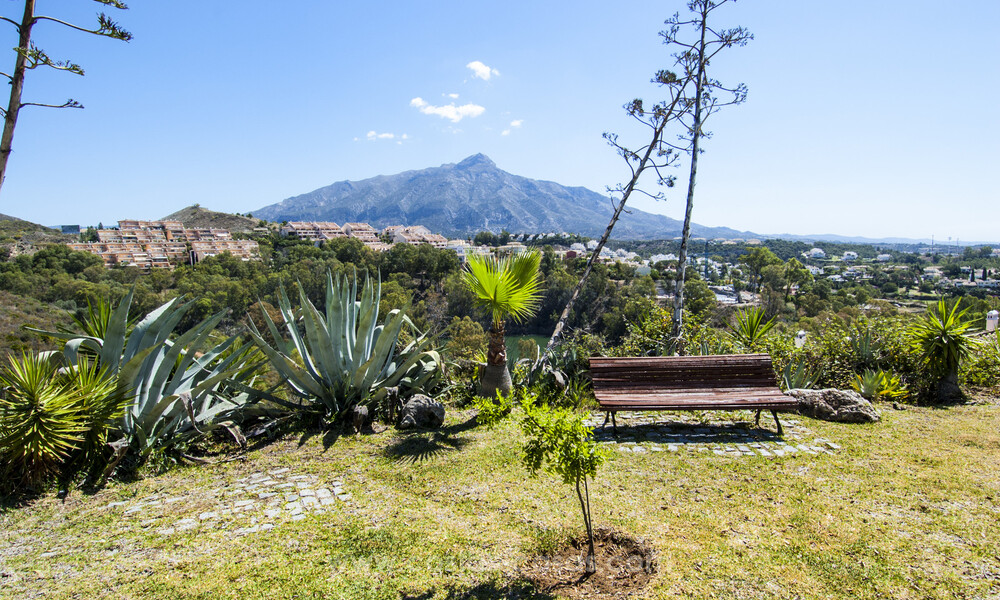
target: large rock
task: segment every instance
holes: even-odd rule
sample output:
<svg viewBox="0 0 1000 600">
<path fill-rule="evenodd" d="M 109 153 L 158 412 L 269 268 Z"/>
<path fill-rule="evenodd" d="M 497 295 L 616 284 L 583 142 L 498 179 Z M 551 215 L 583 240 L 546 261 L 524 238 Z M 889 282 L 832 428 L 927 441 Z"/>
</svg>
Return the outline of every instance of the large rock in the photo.
<svg viewBox="0 0 1000 600">
<path fill-rule="evenodd" d="M 881 417 L 879 411 L 867 400 L 858 393 L 852 390 L 824 389 L 820 390 L 800 389 L 788 390 L 787 394 L 796 398 L 799 403 L 798 410 L 801 414 L 817 419 L 837 422 L 858 423 L 878 422 Z"/>
<path fill-rule="evenodd" d="M 418 428 L 436 428 L 443 424 L 445 417 L 445 409 L 443 404 L 425 395 L 417 394 L 404 404 L 400 416 L 399 429 Z"/>
</svg>

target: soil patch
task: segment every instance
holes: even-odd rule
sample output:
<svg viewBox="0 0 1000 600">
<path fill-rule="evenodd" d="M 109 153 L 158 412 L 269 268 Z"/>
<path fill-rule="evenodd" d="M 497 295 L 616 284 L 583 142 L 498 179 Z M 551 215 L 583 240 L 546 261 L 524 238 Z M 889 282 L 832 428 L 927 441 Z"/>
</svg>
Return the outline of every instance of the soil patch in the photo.
<svg viewBox="0 0 1000 600">
<path fill-rule="evenodd" d="M 598 528 L 595 532 L 595 549 L 597 572 L 589 576 L 585 576 L 585 561 L 587 549 L 587 535 L 572 540 L 570 544 L 549 555 L 534 557 L 521 568 L 522 577 L 533 584 L 540 591 L 576 599 L 588 598 L 625 599 L 646 588 L 655 571 L 655 558 L 653 549 L 649 544 L 612 529 Z"/>
</svg>

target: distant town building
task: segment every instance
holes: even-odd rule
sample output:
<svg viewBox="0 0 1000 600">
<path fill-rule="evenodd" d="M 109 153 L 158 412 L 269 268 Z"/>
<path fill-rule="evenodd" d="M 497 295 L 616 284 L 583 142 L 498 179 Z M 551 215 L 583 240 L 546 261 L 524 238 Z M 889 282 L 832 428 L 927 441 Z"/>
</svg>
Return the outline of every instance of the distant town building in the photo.
<svg viewBox="0 0 1000 600">
<path fill-rule="evenodd" d="M 259 259 L 259 248 L 257 242 L 249 240 L 233 240 L 229 230 L 210 228 L 186 228 L 178 221 L 151 221 L 121 220 L 117 229 L 97 229 L 98 242 L 74 243 L 67 245 L 73 250 L 93 253 L 101 257 L 106 267 L 117 266 L 133 266 L 145 269 L 161 268 L 172 269 L 175 265 L 185 263 L 195 264 L 204 258 L 227 252 L 244 260 Z"/>
<path fill-rule="evenodd" d="M 327 240 L 346 237 L 346 235 L 338 224 L 334 222 L 294 222 L 289 222 L 280 229 L 281 235 L 298 239 L 317 241 Z"/>
<path fill-rule="evenodd" d="M 345 223 L 342 228 L 343 233 L 348 237 L 358 239 L 364 243 L 373 242 L 378 242 L 378 234 L 372 226 L 366 223 Z"/>
<path fill-rule="evenodd" d="M 892 260 L 892 255 L 888 254 L 879 254 L 876 259 L 877 261 L 882 262 L 887 262 Z"/>
<path fill-rule="evenodd" d="M 804 253 L 804 257 L 812 259 L 819 259 L 826 258 L 826 254 L 824 250 L 815 247 Z"/>
<path fill-rule="evenodd" d="M 842 256 L 842 260 L 847 261 L 853 261 L 858 259 L 858 255 L 857 252 L 851 251 L 845 251 Z"/>
</svg>

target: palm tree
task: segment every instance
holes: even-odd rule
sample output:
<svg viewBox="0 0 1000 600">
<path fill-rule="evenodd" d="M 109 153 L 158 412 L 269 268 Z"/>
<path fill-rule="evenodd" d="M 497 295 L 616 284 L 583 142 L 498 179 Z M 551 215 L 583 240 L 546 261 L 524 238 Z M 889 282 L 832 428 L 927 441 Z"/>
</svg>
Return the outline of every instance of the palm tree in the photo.
<svg viewBox="0 0 1000 600">
<path fill-rule="evenodd" d="M 498 390 L 505 395 L 509 394 L 512 384 L 507 366 L 504 321 L 508 318 L 521 321 L 534 315 L 539 307 L 541 295 L 541 281 L 539 275 L 541 255 L 537 250 L 507 256 L 501 259 L 491 256 L 472 255 L 468 258 L 467 267 L 463 274 L 463 283 L 475 296 L 475 303 L 490 313 L 491 321 L 487 351 L 487 362 L 483 373 L 481 395 L 493 398 Z"/>
<path fill-rule="evenodd" d="M 913 346 L 938 382 L 938 401 L 947 401 L 962 395 L 958 383 L 958 373 L 960 362 L 969 357 L 975 344 L 974 340 L 963 335 L 972 326 L 972 321 L 962 321 L 968 309 L 959 310 L 960 302 L 956 302 L 950 310 L 944 300 L 939 300 L 936 306 L 930 309 L 923 319 L 912 327 Z"/>
</svg>

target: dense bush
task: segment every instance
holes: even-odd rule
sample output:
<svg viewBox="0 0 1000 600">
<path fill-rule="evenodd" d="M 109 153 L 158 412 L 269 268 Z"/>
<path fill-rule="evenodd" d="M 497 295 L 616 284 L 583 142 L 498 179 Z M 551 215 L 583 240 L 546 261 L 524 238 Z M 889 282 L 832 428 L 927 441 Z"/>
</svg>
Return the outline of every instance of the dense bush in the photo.
<svg viewBox="0 0 1000 600">
<path fill-rule="evenodd" d="M 995 333 L 975 348 L 969 359 L 962 364 L 960 371 L 960 382 L 965 385 L 984 387 L 995 387 L 1000 386 L 1000 339 Z"/>
</svg>

